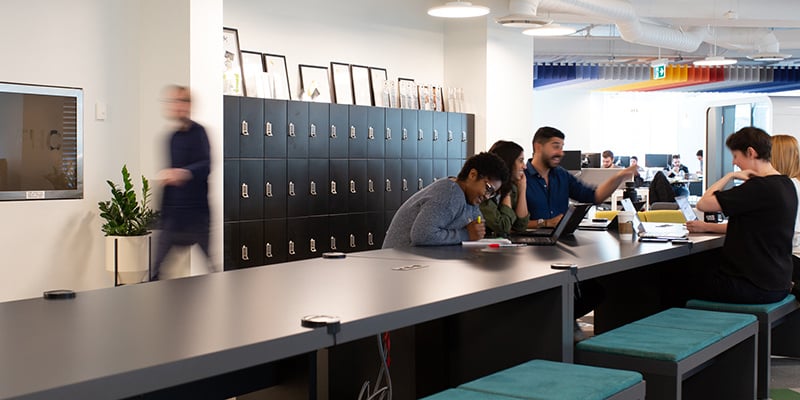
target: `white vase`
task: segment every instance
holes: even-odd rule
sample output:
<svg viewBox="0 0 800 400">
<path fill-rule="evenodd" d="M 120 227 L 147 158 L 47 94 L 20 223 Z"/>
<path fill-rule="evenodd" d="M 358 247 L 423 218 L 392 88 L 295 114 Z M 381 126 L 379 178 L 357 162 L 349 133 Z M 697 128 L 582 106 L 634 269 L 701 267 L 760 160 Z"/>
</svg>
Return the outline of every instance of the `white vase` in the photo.
<svg viewBox="0 0 800 400">
<path fill-rule="evenodd" d="M 140 236 L 106 236 L 105 243 L 105 260 L 106 270 L 113 272 L 115 269 L 115 260 L 117 271 L 119 277 L 116 283 L 123 284 L 138 283 L 148 279 L 148 269 L 150 261 L 150 234 Z"/>
</svg>

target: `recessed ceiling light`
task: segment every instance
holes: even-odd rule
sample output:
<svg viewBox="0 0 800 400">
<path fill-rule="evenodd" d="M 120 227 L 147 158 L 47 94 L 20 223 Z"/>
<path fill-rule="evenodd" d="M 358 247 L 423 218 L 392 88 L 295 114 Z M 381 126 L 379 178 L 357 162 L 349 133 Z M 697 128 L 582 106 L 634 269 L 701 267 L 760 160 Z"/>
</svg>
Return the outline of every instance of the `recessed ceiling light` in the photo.
<svg viewBox="0 0 800 400">
<path fill-rule="evenodd" d="M 529 36 L 563 36 L 573 34 L 576 32 L 576 29 L 568 26 L 564 26 L 556 23 L 552 23 L 537 28 L 525 29 L 522 33 Z"/>
<path fill-rule="evenodd" d="M 466 1 L 457 1 L 453 2 L 447 2 L 445 5 L 434 7 L 428 10 L 428 15 L 445 18 L 465 18 L 482 16 L 487 15 L 491 10 L 487 7 L 476 5 Z"/>
<path fill-rule="evenodd" d="M 756 61 L 782 61 L 786 59 L 791 57 L 791 54 L 773 53 L 758 53 L 753 55 L 747 56 L 747 58 Z"/>
<path fill-rule="evenodd" d="M 720 56 L 709 56 L 702 60 L 697 60 L 692 63 L 696 66 L 717 66 L 732 65 L 737 63 L 737 59 L 728 59 L 724 57 Z"/>
</svg>

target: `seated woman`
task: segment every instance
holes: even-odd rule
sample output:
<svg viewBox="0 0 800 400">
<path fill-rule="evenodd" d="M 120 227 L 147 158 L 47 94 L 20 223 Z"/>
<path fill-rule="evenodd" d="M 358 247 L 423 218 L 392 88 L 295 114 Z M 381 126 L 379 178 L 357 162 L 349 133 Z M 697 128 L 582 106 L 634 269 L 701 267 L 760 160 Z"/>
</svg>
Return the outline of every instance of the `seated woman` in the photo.
<svg viewBox="0 0 800 400">
<path fill-rule="evenodd" d="M 485 220 L 487 236 L 505 237 L 511 232 L 520 232 L 525 230 L 529 221 L 529 214 L 526 199 L 524 195 L 526 191 L 525 161 L 523 148 L 514 142 L 500 140 L 493 144 L 488 152 L 498 155 L 505 163 L 510 173 L 510 180 L 502 186 L 494 196 L 483 201 L 480 205 L 480 210 Z"/>
<path fill-rule="evenodd" d="M 800 145 L 795 137 L 788 135 L 772 135 L 772 164 L 780 173 L 787 176 L 791 179 L 799 199 L 800 197 Z M 792 279 L 794 283 L 792 291 L 800 298 L 800 205 L 799 205 L 794 227 L 794 233 L 792 245 L 793 261 L 793 270 Z"/>
</svg>

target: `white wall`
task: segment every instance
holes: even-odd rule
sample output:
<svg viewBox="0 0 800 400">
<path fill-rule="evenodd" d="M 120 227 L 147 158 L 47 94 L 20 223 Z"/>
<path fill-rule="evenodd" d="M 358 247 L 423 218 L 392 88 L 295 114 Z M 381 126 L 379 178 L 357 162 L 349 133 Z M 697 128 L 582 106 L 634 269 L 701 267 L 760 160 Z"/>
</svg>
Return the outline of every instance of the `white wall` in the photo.
<svg viewBox="0 0 800 400">
<path fill-rule="evenodd" d="M 800 139 L 800 97 L 780 97 L 772 96 L 771 100 L 773 104 L 773 114 L 774 120 L 772 133 L 779 134 L 788 134 Z"/>
</svg>

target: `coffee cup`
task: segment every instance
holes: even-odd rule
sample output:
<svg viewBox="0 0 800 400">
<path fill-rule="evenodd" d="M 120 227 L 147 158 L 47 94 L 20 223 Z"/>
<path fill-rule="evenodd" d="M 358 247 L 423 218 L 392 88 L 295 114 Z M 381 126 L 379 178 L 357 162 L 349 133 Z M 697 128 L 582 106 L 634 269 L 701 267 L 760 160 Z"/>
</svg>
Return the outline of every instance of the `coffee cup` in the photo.
<svg viewBox="0 0 800 400">
<path fill-rule="evenodd" d="M 620 211 L 617 216 L 618 222 L 618 230 L 620 234 L 627 234 L 629 235 L 633 233 L 633 228 L 634 212 L 630 211 Z"/>
</svg>

